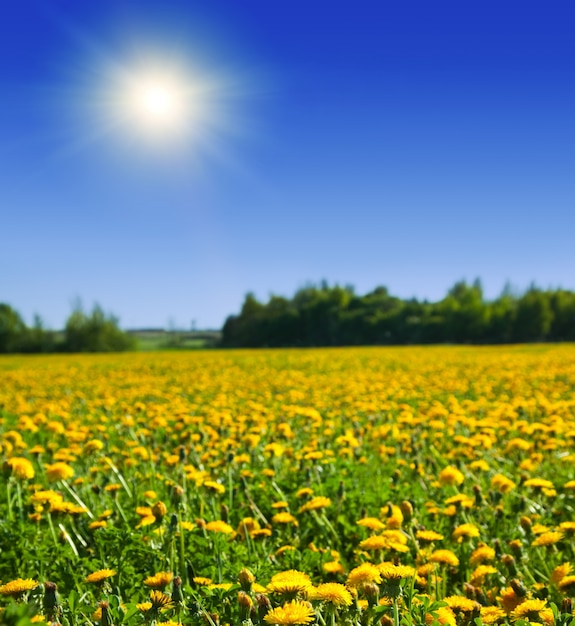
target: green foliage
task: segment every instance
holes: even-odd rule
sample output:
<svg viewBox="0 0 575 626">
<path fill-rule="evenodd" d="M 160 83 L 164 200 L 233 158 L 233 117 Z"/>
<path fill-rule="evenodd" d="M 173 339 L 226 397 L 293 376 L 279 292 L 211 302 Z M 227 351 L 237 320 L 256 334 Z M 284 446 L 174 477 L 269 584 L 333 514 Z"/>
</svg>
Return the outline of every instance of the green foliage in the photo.
<svg viewBox="0 0 575 626">
<path fill-rule="evenodd" d="M 118 325 L 118 321 L 114 316 L 105 314 L 100 306 L 95 305 L 91 313 L 86 314 L 80 306 L 76 307 L 67 320 L 63 339 L 57 340 L 55 333 L 44 328 L 41 318 L 36 314 L 32 328 L 27 326 L 18 312 L 7 304 L 0 302 L 0 353 L 46 353 L 58 351 L 75 352 L 109 352 L 124 351 L 135 347 L 135 339 L 120 329 Z"/>
<path fill-rule="evenodd" d="M 393 345 L 451 343 L 487 344 L 541 341 L 575 341 L 575 293 L 563 290 L 541 290 L 533 286 L 522 295 L 515 295 L 507 287 L 498 298 L 489 302 L 484 299 L 481 283 L 477 279 L 471 286 L 463 281 L 457 282 L 439 302 L 432 303 L 415 299 L 405 300 L 392 296 L 385 287 L 379 287 L 364 296 L 357 296 L 350 287 L 330 286 L 324 283 L 318 287 L 308 286 L 297 291 L 291 300 L 273 295 L 266 304 L 259 302 L 252 293 L 247 295 L 239 315 L 230 316 L 224 325 L 222 345 L 228 347 L 336 346 L 341 345 Z"/>
<path fill-rule="evenodd" d="M 127 350 L 134 347 L 135 343 L 133 339 L 119 328 L 118 321 L 114 316 L 105 314 L 99 305 L 95 305 L 91 314 L 85 313 L 81 307 L 76 307 L 66 322 L 65 330 L 64 349 L 70 352 L 114 352 Z"/>
</svg>

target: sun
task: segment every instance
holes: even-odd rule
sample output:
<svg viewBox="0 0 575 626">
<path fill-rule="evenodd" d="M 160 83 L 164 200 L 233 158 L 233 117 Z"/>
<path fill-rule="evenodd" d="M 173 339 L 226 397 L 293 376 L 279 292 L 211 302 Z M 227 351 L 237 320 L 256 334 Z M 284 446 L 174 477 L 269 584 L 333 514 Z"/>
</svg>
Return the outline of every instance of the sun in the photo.
<svg viewBox="0 0 575 626">
<path fill-rule="evenodd" d="M 193 115 L 193 108 L 190 95 L 185 81 L 163 76 L 149 76 L 143 75 L 131 80 L 127 86 L 126 95 L 124 103 L 126 118 L 142 130 L 154 133 L 170 133 L 182 131 Z"/>
</svg>

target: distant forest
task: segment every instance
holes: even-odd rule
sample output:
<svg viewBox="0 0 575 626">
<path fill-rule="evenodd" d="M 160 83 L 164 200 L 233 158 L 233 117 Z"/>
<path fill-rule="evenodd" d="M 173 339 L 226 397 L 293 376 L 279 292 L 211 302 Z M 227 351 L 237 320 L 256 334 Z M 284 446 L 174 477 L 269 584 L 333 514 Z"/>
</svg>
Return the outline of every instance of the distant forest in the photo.
<svg viewBox="0 0 575 626">
<path fill-rule="evenodd" d="M 309 286 L 298 290 L 291 299 L 273 295 L 267 303 L 259 302 L 252 293 L 247 295 L 239 314 L 228 317 L 223 328 L 222 347 L 383 345 L 434 344 L 442 343 L 481 344 L 575 341 L 575 293 L 567 290 L 543 290 L 533 286 L 520 295 L 507 287 L 496 300 L 485 301 L 480 280 L 470 285 L 463 281 L 457 282 L 440 302 L 432 302 L 398 298 L 390 294 L 387 288 L 379 287 L 363 296 L 356 295 L 353 288 L 327 285 Z"/>
<path fill-rule="evenodd" d="M 62 332 L 57 332 L 46 329 L 37 315 L 31 327 L 27 326 L 18 312 L 6 303 L 0 303 L 0 353 L 39 353 L 62 352 L 118 352 L 136 348 L 135 339 L 119 328 L 117 319 L 112 315 L 107 315 L 97 304 L 89 314 L 78 305 L 71 313 Z"/>
</svg>

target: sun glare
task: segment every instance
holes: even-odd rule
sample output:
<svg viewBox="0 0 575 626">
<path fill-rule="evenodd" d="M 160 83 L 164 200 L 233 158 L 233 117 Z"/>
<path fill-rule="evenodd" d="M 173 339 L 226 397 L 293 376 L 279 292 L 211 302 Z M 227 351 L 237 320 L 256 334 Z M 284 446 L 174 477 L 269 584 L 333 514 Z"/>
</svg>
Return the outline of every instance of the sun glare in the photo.
<svg viewBox="0 0 575 626">
<path fill-rule="evenodd" d="M 186 122 L 190 120 L 192 113 L 192 104 L 187 94 L 184 83 L 157 77 L 146 77 L 137 79 L 128 91 L 128 96 L 126 104 L 126 112 L 129 118 L 133 115 L 134 121 L 145 130 L 167 132 L 181 131 Z"/>
</svg>

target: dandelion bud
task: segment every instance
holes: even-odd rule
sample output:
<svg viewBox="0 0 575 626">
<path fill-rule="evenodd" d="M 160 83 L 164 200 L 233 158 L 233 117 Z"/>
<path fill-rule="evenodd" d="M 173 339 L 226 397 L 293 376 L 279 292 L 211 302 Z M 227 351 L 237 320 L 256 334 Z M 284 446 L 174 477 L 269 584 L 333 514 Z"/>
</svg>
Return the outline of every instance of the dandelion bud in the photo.
<svg viewBox="0 0 575 626">
<path fill-rule="evenodd" d="M 252 584 L 256 580 L 254 575 L 248 568 L 243 568 L 238 575 L 238 580 L 243 591 L 247 592 L 251 591 Z"/>
<path fill-rule="evenodd" d="M 253 601 L 251 597 L 247 593 L 243 591 L 239 591 L 238 594 L 238 604 L 243 608 L 251 609 L 253 605 Z"/>
<path fill-rule="evenodd" d="M 515 593 L 516 597 L 523 598 L 527 596 L 527 590 L 523 583 L 518 579 L 514 578 L 509 583 Z"/>
<path fill-rule="evenodd" d="M 250 596 L 244 591 L 238 591 L 238 603 L 242 609 L 249 611 L 253 605 L 253 602 Z"/>
<path fill-rule="evenodd" d="M 370 606 L 373 606 L 377 604 L 379 593 L 379 588 L 377 584 L 372 582 L 370 583 L 365 583 L 362 588 L 365 595 L 368 601 Z"/>
<path fill-rule="evenodd" d="M 99 607 L 101 611 L 101 615 L 100 624 L 102 626 L 113 626 L 109 610 L 109 602 L 105 601 L 99 602 Z"/>
<path fill-rule="evenodd" d="M 516 576 L 517 574 L 516 560 L 512 555 L 508 554 L 501 555 L 501 562 L 507 567 L 508 571 L 511 576 Z"/>
<path fill-rule="evenodd" d="M 177 528 L 178 524 L 178 518 L 177 514 L 172 514 L 170 518 L 170 532 L 175 532 Z"/>
<path fill-rule="evenodd" d="M 473 489 L 475 498 L 475 506 L 480 507 L 483 503 L 483 497 L 481 489 L 482 488 L 478 485 L 474 485 Z"/>
<path fill-rule="evenodd" d="M 54 620 L 57 613 L 59 609 L 59 604 L 57 594 L 57 585 L 52 582 L 46 582 L 44 585 L 43 608 L 47 618 L 50 621 Z"/>
<path fill-rule="evenodd" d="M 512 540 L 508 544 L 515 556 L 515 557 L 520 558 L 522 554 L 522 545 L 520 540 Z"/>
<path fill-rule="evenodd" d="M 256 596 L 256 600 L 258 607 L 258 616 L 261 621 L 265 616 L 272 608 L 271 602 L 267 596 L 264 594 L 257 593 Z"/>
<path fill-rule="evenodd" d="M 343 481 L 340 481 L 338 488 L 338 498 L 341 502 L 345 496 L 345 486 Z"/>
<path fill-rule="evenodd" d="M 221 520 L 227 523 L 229 520 L 229 510 L 228 506 L 224 503 L 223 502 L 220 508 L 221 514 Z"/>
<path fill-rule="evenodd" d="M 401 476 L 401 471 L 398 469 L 396 469 L 393 473 L 391 478 L 393 486 L 397 485 L 398 482 Z"/>
<path fill-rule="evenodd" d="M 472 585 L 469 583 L 465 583 L 464 586 L 464 591 L 467 598 L 474 599 L 476 594 L 476 588 Z"/>
<path fill-rule="evenodd" d="M 180 576 L 175 576 L 172 582 L 172 592 L 171 599 L 174 604 L 179 604 L 183 602 L 183 597 L 181 588 L 182 580 Z"/>
<path fill-rule="evenodd" d="M 522 516 L 519 521 L 519 523 L 522 529 L 528 534 L 530 533 L 532 525 L 532 522 L 530 518 L 526 516 Z"/>
<path fill-rule="evenodd" d="M 152 509 L 152 513 L 160 522 L 167 513 L 167 507 L 164 502 L 160 501 L 158 501 L 153 505 Z"/>
<path fill-rule="evenodd" d="M 212 613 L 205 613 L 204 616 L 205 621 L 209 624 L 213 624 L 216 626 L 220 625 L 219 624 L 219 614 L 214 612 L 210 612 Z"/>
<path fill-rule="evenodd" d="M 413 505 L 408 500 L 404 500 L 400 503 L 399 507 L 403 516 L 405 521 L 408 522 L 412 519 L 413 513 Z"/>
<path fill-rule="evenodd" d="M 393 626 L 394 622 L 392 617 L 388 615 L 383 615 L 380 621 L 381 626 Z"/>
<path fill-rule="evenodd" d="M 564 597 L 562 601 L 561 606 L 561 613 L 572 615 L 573 613 L 573 606 L 572 599 L 568 597 Z"/>
</svg>

